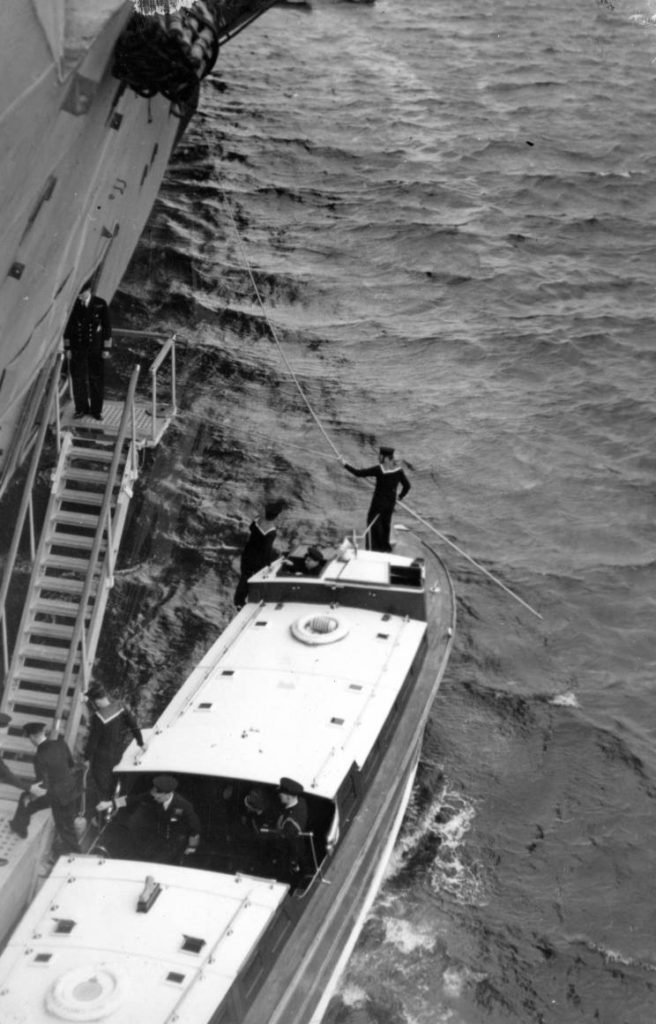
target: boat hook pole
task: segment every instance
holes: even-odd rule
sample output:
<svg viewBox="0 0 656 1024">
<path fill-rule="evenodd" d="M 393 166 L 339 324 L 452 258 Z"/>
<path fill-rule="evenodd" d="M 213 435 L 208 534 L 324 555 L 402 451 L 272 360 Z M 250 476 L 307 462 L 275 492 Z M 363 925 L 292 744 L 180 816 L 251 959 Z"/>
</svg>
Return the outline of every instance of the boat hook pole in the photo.
<svg viewBox="0 0 656 1024">
<path fill-rule="evenodd" d="M 497 577 L 489 571 L 460 547 L 435 528 L 432 524 L 422 517 L 403 501 L 397 502 L 404 510 L 421 524 L 432 532 L 448 545 L 456 551 L 476 568 L 490 579 L 533 614 L 542 620 L 543 616 Z"/>
<path fill-rule="evenodd" d="M 268 316 L 247 256 L 236 221 L 226 195 L 222 193 L 223 202 L 232 222 L 244 264 L 248 272 L 256 297 L 279 353 L 307 409 L 333 453 L 333 457 L 344 463 L 346 461 L 330 438 L 305 393 L 285 353 Z M 542 615 L 504 583 L 428 522 L 403 501 L 397 502 L 405 511 L 456 551 L 476 568 L 500 587 L 509 595 L 539 619 L 543 619 Z"/>
</svg>

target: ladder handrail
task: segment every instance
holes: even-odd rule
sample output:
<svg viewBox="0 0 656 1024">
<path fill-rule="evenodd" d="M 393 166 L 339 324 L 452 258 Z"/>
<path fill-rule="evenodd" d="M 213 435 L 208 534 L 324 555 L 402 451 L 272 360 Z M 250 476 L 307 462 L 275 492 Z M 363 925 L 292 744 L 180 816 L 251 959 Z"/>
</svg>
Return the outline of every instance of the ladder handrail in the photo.
<svg viewBox="0 0 656 1024">
<path fill-rule="evenodd" d="M 132 374 L 126 397 L 111 464 L 109 470 L 96 533 L 90 555 L 86 578 L 81 597 L 67 660 L 64 669 L 61 689 L 53 718 L 53 734 L 57 734 L 60 729 L 65 707 L 68 702 L 67 693 L 79 647 L 83 647 L 80 653 L 81 662 L 71 703 L 72 712 L 79 703 L 87 682 L 88 669 L 85 649 L 87 632 L 85 625 L 88 604 L 105 528 L 108 527 L 108 548 L 111 535 L 110 515 L 114 485 L 116 480 L 123 443 L 127 435 L 129 418 L 134 421 L 134 397 L 140 368 L 137 364 Z M 102 583 L 103 576 L 109 577 L 110 556 L 101 571 L 99 583 Z M 66 740 L 70 739 L 67 728 L 65 735 Z M 89 627 L 90 633 L 93 623 L 93 615 Z"/>
<path fill-rule="evenodd" d="M 27 515 L 31 514 L 32 502 L 32 491 L 37 472 L 53 402 L 57 389 L 63 354 L 58 353 L 53 366 L 52 375 L 34 448 L 30 465 L 25 483 L 10 547 L 3 571 L 2 583 L 0 585 L 0 622 L 2 629 L 2 644 L 3 668 L 5 677 L 9 670 L 9 657 L 6 624 L 6 602 Z M 31 554 L 34 560 L 34 553 L 32 549 Z"/>
</svg>

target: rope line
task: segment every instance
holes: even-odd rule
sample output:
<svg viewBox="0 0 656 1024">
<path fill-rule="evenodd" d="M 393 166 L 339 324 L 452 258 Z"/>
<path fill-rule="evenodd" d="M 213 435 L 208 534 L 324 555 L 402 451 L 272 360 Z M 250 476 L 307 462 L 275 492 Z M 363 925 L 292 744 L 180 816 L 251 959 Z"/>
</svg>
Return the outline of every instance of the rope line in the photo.
<svg viewBox="0 0 656 1024">
<path fill-rule="evenodd" d="M 251 268 L 239 230 L 226 195 L 222 190 L 223 202 L 234 228 L 239 248 L 261 310 L 281 357 L 308 411 L 334 454 L 335 458 L 344 463 L 344 459 L 329 436 L 306 395 L 302 386 L 285 353 L 269 318 Z M 397 503 L 411 516 L 462 556 L 471 564 L 495 583 L 508 594 L 539 619 L 543 619 L 542 615 L 521 597 L 456 544 L 450 540 L 427 520 L 420 515 L 402 500 Z M 324 452 L 322 457 L 328 457 Z"/>
<path fill-rule="evenodd" d="M 223 201 L 232 222 L 242 257 L 263 315 L 282 359 L 299 392 L 302 399 L 315 423 L 337 458 L 341 460 L 342 457 L 321 423 L 306 395 L 293 369 L 286 356 L 273 326 L 269 318 L 247 257 L 238 228 L 226 195 L 222 192 Z"/>
</svg>

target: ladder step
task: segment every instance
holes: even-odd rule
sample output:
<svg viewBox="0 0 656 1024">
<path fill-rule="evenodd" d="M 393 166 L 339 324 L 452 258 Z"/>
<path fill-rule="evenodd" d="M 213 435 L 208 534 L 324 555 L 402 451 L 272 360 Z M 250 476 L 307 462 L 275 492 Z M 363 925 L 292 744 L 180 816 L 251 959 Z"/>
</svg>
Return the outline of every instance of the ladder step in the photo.
<svg viewBox="0 0 656 1024">
<path fill-rule="evenodd" d="M 17 672 L 13 685 L 10 690 L 10 695 L 13 693 L 16 687 L 20 687 L 22 683 L 48 684 L 61 687 L 63 683 L 63 669 L 59 670 L 46 669 L 23 665 Z"/>
<path fill-rule="evenodd" d="M 69 654 L 69 649 L 67 646 L 59 647 L 49 644 L 37 644 L 29 642 L 21 646 L 21 657 L 25 659 L 31 659 L 49 663 L 54 663 L 63 665 L 67 662 Z M 79 651 L 76 655 L 76 660 L 79 660 Z M 20 672 L 21 677 L 24 674 Z"/>
<path fill-rule="evenodd" d="M 100 518 L 96 515 L 74 511 L 60 510 L 55 515 L 53 521 L 55 525 L 61 524 L 65 524 L 81 528 L 96 529 Z"/>
<path fill-rule="evenodd" d="M 48 599 L 38 596 L 32 606 L 32 613 L 36 620 L 36 615 L 49 615 L 62 618 L 76 618 L 79 607 L 79 601 L 68 601 L 61 599 Z"/>
<path fill-rule="evenodd" d="M 59 699 L 59 693 L 55 691 L 51 692 L 21 690 L 19 693 L 13 695 L 12 706 L 12 721 L 15 721 L 14 716 L 18 714 L 32 715 L 38 712 L 34 712 L 30 709 L 42 709 L 45 716 L 56 710 Z M 69 699 L 73 694 L 75 689 L 70 689 L 68 696 Z"/>
<path fill-rule="evenodd" d="M 56 569 L 74 571 L 86 576 L 89 564 L 89 560 L 85 558 L 77 558 L 56 554 L 49 554 L 43 568 L 52 570 Z M 102 558 L 102 550 L 99 557 Z"/>
<path fill-rule="evenodd" d="M 104 493 L 95 491 L 86 491 L 64 488 L 60 494 L 60 502 L 65 502 L 79 505 L 100 507 L 104 499 Z"/>
<path fill-rule="evenodd" d="M 68 457 L 70 461 L 76 460 L 82 460 L 94 462 L 112 463 L 113 455 L 113 448 L 102 448 L 95 446 L 84 447 L 76 443 L 70 450 Z"/>
<path fill-rule="evenodd" d="M 85 581 L 78 578 L 73 578 L 65 576 L 51 575 L 42 574 L 39 579 L 35 587 L 35 592 L 37 587 L 40 601 L 42 592 L 63 594 L 64 593 L 79 596 L 83 591 Z M 94 586 L 92 589 L 92 594 L 98 581 L 94 580 Z"/>
<path fill-rule="evenodd" d="M 25 636 L 41 636 L 67 640 L 71 640 L 74 630 L 74 625 L 59 624 L 51 622 L 41 621 L 32 621 L 25 631 Z"/>
<path fill-rule="evenodd" d="M 102 485 L 107 484 L 108 474 L 100 470 L 83 469 L 75 467 L 68 467 L 65 476 L 66 482 L 75 481 L 87 483 L 93 483 Z"/>
<path fill-rule="evenodd" d="M 19 770 L 30 771 L 31 766 L 29 761 L 15 758 L 10 755 L 22 755 L 26 757 L 33 757 L 35 749 L 27 737 L 10 735 L 3 739 L 3 758 L 12 771 L 18 774 Z M 19 728 L 31 721 L 43 722 L 49 730 L 54 722 L 52 716 L 45 717 L 36 713 L 31 717 L 27 715 L 19 715 L 11 719 Z M 21 768 L 17 768 L 20 762 Z"/>
<path fill-rule="evenodd" d="M 48 541 L 49 550 L 52 551 L 55 547 L 59 548 L 85 550 L 91 550 L 94 543 L 95 537 L 87 535 L 58 532 L 51 532 Z"/>
</svg>

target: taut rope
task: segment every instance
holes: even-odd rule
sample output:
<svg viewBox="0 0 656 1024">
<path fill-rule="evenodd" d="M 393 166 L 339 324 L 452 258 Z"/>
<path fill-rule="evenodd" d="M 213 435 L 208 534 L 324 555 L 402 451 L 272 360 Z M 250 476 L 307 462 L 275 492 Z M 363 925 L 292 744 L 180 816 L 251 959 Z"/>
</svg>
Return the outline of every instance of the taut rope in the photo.
<svg viewBox="0 0 656 1024">
<path fill-rule="evenodd" d="M 269 318 L 252 271 L 241 237 L 239 230 L 226 195 L 222 193 L 223 202 L 232 222 L 244 264 L 246 268 L 265 321 L 280 355 L 310 415 L 337 459 L 344 463 L 344 459 L 329 436 L 306 395 L 300 382 L 285 353 Z M 539 619 L 544 618 L 541 614 L 492 573 L 490 572 L 460 547 L 449 539 L 403 501 L 397 503 L 410 515 L 458 553 Z"/>
</svg>

